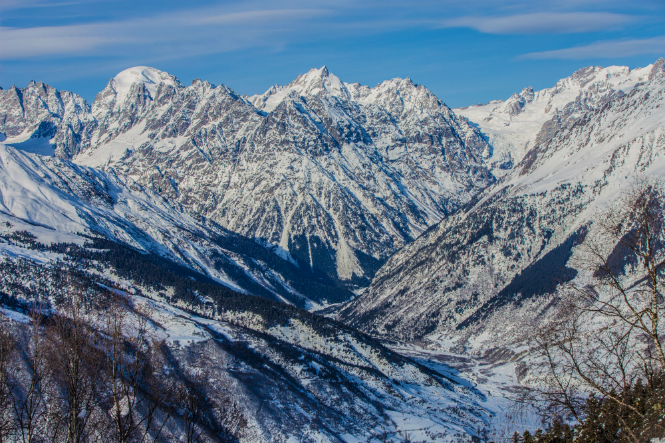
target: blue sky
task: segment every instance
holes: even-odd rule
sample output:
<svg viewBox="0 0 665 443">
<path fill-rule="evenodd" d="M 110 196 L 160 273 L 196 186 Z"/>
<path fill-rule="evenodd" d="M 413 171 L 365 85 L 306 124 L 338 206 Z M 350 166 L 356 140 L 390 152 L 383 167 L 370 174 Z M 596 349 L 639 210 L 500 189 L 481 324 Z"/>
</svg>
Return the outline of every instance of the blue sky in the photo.
<svg viewBox="0 0 665 443">
<path fill-rule="evenodd" d="M 612 1 L 588 0 L 527 1 L 523 0 L 413 0 L 409 1 L 287 0 L 256 1 L 92 0 L 0 0 L 0 86 L 6 88 L 12 85 L 25 86 L 32 79 L 81 94 L 90 102 L 116 73 L 131 66 L 145 65 L 169 72 L 188 85 L 195 77 L 228 86 L 242 94 L 262 93 L 274 83 L 285 84 L 311 68 L 325 65 L 344 81 L 374 85 L 385 79 L 410 76 L 414 82 L 425 85 L 453 108 L 509 96 L 524 87 L 545 88 L 579 68 L 590 65 L 646 66 L 665 54 L 665 0 Z"/>
</svg>

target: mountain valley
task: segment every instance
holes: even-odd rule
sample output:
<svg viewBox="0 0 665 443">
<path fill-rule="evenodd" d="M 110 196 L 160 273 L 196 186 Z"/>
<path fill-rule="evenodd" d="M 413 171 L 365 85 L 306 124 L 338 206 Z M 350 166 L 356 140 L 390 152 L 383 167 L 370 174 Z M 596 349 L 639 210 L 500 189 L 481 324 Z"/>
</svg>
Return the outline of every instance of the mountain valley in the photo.
<svg viewBox="0 0 665 443">
<path fill-rule="evenodd" d="M 598 210 L 611 205 L 636 176 L 665 176 L 665 63 L 662 58 L 645 68 L 587 67 L 542 92 L 527 88 L 506 100 L 454 110 L 411 78 L 389 80 L 372 87 L 342 81 L 325 67 L 302 74 L 292 82 L 250 97 L 197 79 L 188 87 L 170 74 L 148 67 L 129 68 L 110 80 L 91 105 L 73 92 L 60 91 L 39 82 L 0 91 L 0 308 L 17 329 L 27 328 L 29 311 L 36 301 L 57 313 L 63 294 L 82 288 L 91 300 L 119 294 L 137 307 L 147 306 L 154 334 L 166 344 L 175 365 L 210 376 L 204 388 L 224 437 L 217 438 L 209 428 L 206 441 L 445 441 L 494 441 L 509 434 L 509 397 L 525 379 L 523 327 L 552 317 L 558 302 L 557 284 L 576 280 L 578 273 L 571 263 Z M 168 432 L 175 439 L 183 422 L 178 417 Z"/>
</svg>

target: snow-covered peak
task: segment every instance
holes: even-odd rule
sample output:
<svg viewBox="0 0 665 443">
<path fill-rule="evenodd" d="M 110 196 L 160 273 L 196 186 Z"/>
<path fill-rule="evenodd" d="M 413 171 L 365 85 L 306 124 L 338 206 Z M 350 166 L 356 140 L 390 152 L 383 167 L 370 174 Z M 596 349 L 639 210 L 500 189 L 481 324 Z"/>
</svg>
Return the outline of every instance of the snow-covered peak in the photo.
<svg viewBox="0 0 665 443">
<path fill-rule="evenodd" d="M 383 81 L 374 87 L 368 89 L 364 95 L 357 98 L 360 103 L 367 104 L 376 102 L 378 98 L 387 94 L 398 94 L 416 86 L 408 76 L 405 80 L 398 77 L 392 79 Z"/>
<path fill-rule="evenodd" d="M 287 86 L 288 87 L 298 92 L 302 95 L 306 94 L 311 95 L 317 95 L 324 91 L 333 96 L 344 96 L 348 95 L 348 91 L 340 79 L 329 71 L 325 65 L 321 68 L 317 69 L 312 69 L 305 74 L 302 74 Z"/>
<path fill-rule="evenodd" d="M 342 81 L 324 66 L 318 69 L 312 69 L 308 72 L 300 75 L 293 81 L 285 86 L 274 85 L 263 94 L 246 98 L 258 109 L 267 112 L 274 110 L 280 103 L 293 94 L 297 96 L 334 97 L 359 105 L 375 105 L 396 111 L 422 111 L 427 108 L 443 106 L 443 102 L 424 86 L 416 84 L 409 78 L 395 78 L 384 81 L 372 88 L 358 83 L 347 83 Z"/>
<path fill-rule="evenodd" d="M 443 102 L 433 93 L 428 89 L 422 85 L 417 84 L 412 81 L 410 77 L 404 79 L 400 78 L 395 78 L 385 81 L 370 89 L 353 91 L 354 97 L 359 104 L 364 105 L 375 105 L 386 109 L 390 109 L 390 112 L 407 113 L 419 113 L 428 112 L 433 109 L 447 108 Z"/>
<path fill-rule="evenodd" d="M 144 84 L 153 97 L 160 83 L 165 83 L 177 86 L 179 83 L 175 77 L 165 72 L 150 67 L 138 66 L 123 71 L 116 75 L 111 81 L 114 89 L 117 95 L 117 102 L 122 103 L 133 85 L 138 84 Z"/>
<path fill-rule="evenodd" d="M 651 70 L 649 74 L 649 80 L 653 79 L 653 78 L 658 76 L 663 77 L 665 77 L 665 60 L 662 56 L 653 64 Z"/>
<path fill-rule="evenodd" d="M 153 99 L 161 83 L 176 87 L 180 87 L 180 83 L 177 78 L 165 72 L 150 67 L 142 66 L 136 66 L 122 71 L 109 81 L 105 89 L 98 94 L 93 105 L 93 109 L 101 107 L 105 109 L 109 106 L 114 110 L 122 106 L 133 87 L 137 85 L 145 87 Z"/>
<path fill-rule="evenodd" d="M 552 92 L 557 93 L 568 91 L 592 90 L 603 86 L 612 88 L 616 90 L 621 90 L 625 93 L 629 92 L 638 83 L 648 80 L 648 76 L 654 65 L 652 64 L 642 68 L 637 68 L 632 70 L 626 66 L 610 66 L 605 68 L 598 66 L 592 66 L 580 69 L 570 76 L 558 81 Z M 550 91 L 548 89 L 539 92 Z"/>
<path fill-rule="evenodd" d="M 345 98 L 350 98 L 351 96 L 345 84 L 335 75 L 328 70 L 326 66 L 316 69 L 312 69 L 306 73 L 300 75 L 293 81 L 287 85 L 283 86 L 275 85 L 263 94 L 259 95 L 255 95 L 248 98 L 258 109 L 269 112 L 276 108 L 284 99 L 292 93 L 302 96 L 317 96 L 326 95 Z"/>
<path fill-rule="evenodd" d="M 494 149 L 495 156 L 509 156 L 515 164 L 520 161 L 529 149 L 547 139 L 568 121 L 572 121 L 587 111 L 599 108 L 609 101 L 628 93 L 637 85 L 663 73 L 665 62 L 660 60 L 643 68 L 632 69 L 626 66 L 590 66 L 578 70 L 571 75 L 558 81 L 553 87 L 535 91 L 531 88 L 525 88 L 519 93 L 515 93 L 505 101 L 493 100 L 486 104 L 455 109 L 456 113 L 465 117 L 479 126 Z"/>
</svg>

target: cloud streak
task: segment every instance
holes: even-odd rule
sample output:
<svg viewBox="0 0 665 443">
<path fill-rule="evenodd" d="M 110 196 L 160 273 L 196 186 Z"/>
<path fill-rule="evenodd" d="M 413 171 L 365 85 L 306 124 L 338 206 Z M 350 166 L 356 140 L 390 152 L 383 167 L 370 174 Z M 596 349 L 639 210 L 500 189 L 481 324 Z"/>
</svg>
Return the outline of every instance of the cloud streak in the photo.
<svg viewBox="0 0 665 443">
<path fill-rule="evenodd" d="M 518 35 L 586 33 L 619 29 L 649 20 L 643 16 L 605 12 L 541 12 L 553 8 L 554 0 L 536 4 L 531 10 L 537 12 L 505 15 L 510 10 L 524 11 L 524 6 L 509 0 L 497 4 L 489 0 L 469 0 L 463 4 L 450 0 L 434 3 L 423 0 L 415 0 L 407 6 L 398 0 L 367 0 L 362 2 L 322 0 L 251 0 L 246 2 L 229 1 L 212 7 L 181 9 L 177 11 L 154 13 L 158 8 L 144 8 L 145 16 L 128 17 L 123 7 L 114 8 L 120 11 L 115 20 L 91 22 L 76 18 L 68 24 L 49 19 L 46 12 L 39 27 L 11 27 L 5 16 L 0 29 L 0 60 L 61 59 L 68 57 L 102 57 L 120 60 L 126 63 L 168 60 L 260 48 L 278 51 L 295 42 L 331 42 L 338 38 L 359 37 L 384 34 L 407 29 L 470 28 L 486 34 L 511 34 Z M 584 58 L 582 47 L 564 50 L 525 54 L 522 59 L 555 58 Z M 48 0 L 0 0 L 0 9 L 27 9 L 44 5 Z M 114 9 L 113 3 L 105 0 L 54 0 L 64 4 L 86 3 L 106 6 L 104 10 L 96 10 L 94 17 L 110 17 L 99 11 Z M 633 52 L 640 50 L 633 43 L 623 42 L 624 49 L 614 47 L 616 51 Z M 485 16 L 467 16 L 463 8 L 487 11 Z M 35 23 L 23 11 L 13 23 Z M 601 44 L 599 51 L 609 53 L 609 49 Z M 586 0 L 588 6 L 598 0 Z M 453 18 L 441 20 L 447 14 Z M 113 0 L 122 3 L 130 0 Z"/>
<path fill-rule="evenodd" d="M 617 40 L 596 42 L 588 45 L 547 51 L 528 53 L 517 57 L 518 60 L 543 60 L 548 59 L 571 60 L 577 60 L 626 57 L 642 55 L 661 55 L 665 54 L 665 36 L 644 39 Z"/>
<path fill-rule="evenodd" d="M 101 52 L 109 56 L 132 54 L 144 58 L 164 58 L 224 52 L 255 47 L 269 47 L 277 45 L 290 33 L 307 32 L 316 23 L 316 19 L 332 13 L 327 9 L 299 9 L 259 10 L 225 13 L 217 9 L 193 10 L 142 18 L 77 25 L 25 28 L 0 27 L 0 60 L 17 60 L 45 56 L 79 56 L 94 55 Z"/>
<path fill-rule="evenodd" d="M 277 9 L 275 10 L 265 10 L 238 12 L 218 15 L 202 18 L 198 23 L 205 24 L 226 24 L 251 23 L 279 20 L 298 20 L 318 17 L 331 14 L 332 10 L 324 9 Z"/>
<path fill-rule="evenodd" d="M 487 16 L 466 16 L 443 21 L 440 26 L 444 28 L 468 28 L 489 34 L 559 34 L 582 33 L 618 29 L 624 26 L 638 21 L 639 17 L 629 15 L 604 12 L 568 12 L 562 13 L 540 12 L 536 13 L 497 17 Z"/>
<path fill-rule="evenodd" d="M 14 9 L 46 8 L 55 8 L 65 6 L 79 5 L 105 1 L 103 0 L 65 0 L 61 1 L 43 0 L 0 0 L 0 11 L 6 11 Z"/>
<path fill-rule="evenodd" d="M 113 36 L 102 33 L 92 25 L 80 25 L 76 26 L 50 27 L 19 29 L 0 27 L 0 40 L 4 41 L 0 48 L 0 60 L 11 60 L 35 57 L 46 55 L 87 54 L 101 46 L 120 43 L 129 40 L 125 37 Z"/>
</svg>

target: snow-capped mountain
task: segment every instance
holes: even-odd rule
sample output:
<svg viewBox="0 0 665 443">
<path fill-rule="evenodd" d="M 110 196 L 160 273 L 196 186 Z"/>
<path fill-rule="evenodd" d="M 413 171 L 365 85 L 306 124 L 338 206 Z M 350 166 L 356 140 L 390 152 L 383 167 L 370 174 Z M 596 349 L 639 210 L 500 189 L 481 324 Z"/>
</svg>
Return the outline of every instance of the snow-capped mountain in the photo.
<svg viewBox="0 0 665 443">
<path fill-rule="evenodd" d="M 227 229 L 253 239 L 310 272 L 330 277 L 353 287 L 365 285 L 388 256 L 466 202 L 495 179 L 484 162 L 490 150 L 478 131 L 456 115 L 427 89 L 408 80 L 394 79 L 372 88 L 344 83 L 324 68 L 312 70 L 285 87 L 273 87 L 263 95 L 245 99 L 226 87 L 197 80 L 187 87 L 167 73 L 143 66 L 122 71 L 100 92 L 89 110 L 77 118 L 85 125 L 55 126 L 56 154 L 80 164 L 112 171 L 160 194 L 170 202 L 213 221 Z M 61 115 L 46 100 L 5 102 L 0 116 L 12 115 L 15 127 L 36 128 L 45 116 Z M 59 135 L 70 127 L 77 135 L 69 142 Z M 15 89 L 14 96 L 34 94 L 32 84 L 26 91 Z M 31 105 L 46 112 L 24 111 Z M 0 131 L 10 134 L 8 128 L 0 123 Z"/>
<path fill-rule="evenodd" d="M 0 309 L 19 320 L 34 297 L 53 305 L 72 277 L 99 297 L 106 289 L 154 307 L 151 320 L 175 362 L 213 374 L 205 395 L 217 406 L 223 426 L 239 441 L 288 441 L 292 435 L 318 441 L 408 440 L 467 441 L 486 432 L 498 404 L 463 378 L 469 374 L 486 387 L 491 372 L 505 384 L 513 382 L 500 371 L 517 373 L 519 354 L 499 348 L 517 337 L 522 323 L 547 314 L 555 302 L 554 283 L 576 278 L 568 263 L 598 208 L 613 202 L 635 173 L 665 175 L 665 64 L 662 59 L 646 68 L 585 68 L 546 91 L 525 90 L 505 102 L 459 110 L 470 119 L 460 118 L 428 90 L 408 79 L 392 79 L 372 88 L 343 82 L 324 67 L 302 75 L 288 85 L 271 87 L 265 94 L 244 98 L 228 88 L 196 80 L 188 87 L 169 74 L 147 67 L 130 68 L 113 78 L 90 107 L 74 93 L 60 92 L 40 83 L 0 92 L 0 187 Z M 370 288 L 341 308 L 337 317 L 350 327 L 298 308 L 314 309 L 347 300 L 373 278 Z M 352 327 L 392 340 L 430 339 L 431 347 L 390 341 L 390 349 Z M 487 350 L 476 360 L 449 351 Z M 463 367 L 458 372 L 441 363 L 456 361 Z"/>
<path fill-rule="evenodd" d="M 507 170 L 510 165 L 519 163 L 530 149 L 549 140 L 558 130 L 572 123 L 587 111 L 600 109 L 610 101 L 630 92 L 635 86 L 663 73 L 665 69 L 665 61 L 661 58 L 654 63 L 643 68 L 630 69 L 626 66 L 613 66 L 607 67 L 591 66 L 578 70 L 570 76 L 560 80 L 551 88 L 535 91 L 530 87 L 525 88 L 519 93 L 515 93 L 507 100 L 494 100 L 484 105 L 476 105 L 453 110 L 458 114 L 467 118 L 481 130 L 494 150 L 492 164 L 504 165 L 503 170 Z M 502 167 L 494 170 L 501 176 Z"/>
<path fill-rule="evenodd" d="M 40 87 L 56 98 L 65 95 L 37 83 L 15 93 L 22 101 L 6 104 L 1 115 L 19 129 L 10 132 L 8 124 L 1 128 L 20 149 L 0 144 L 0 300 L 4 314 L 19 319 L 34 296 L 50 304 L 62 295 L 69 273 L 93 292 L 110 288 L 157 307 L 153 319 L 175 362 L 215 374 L 205 394 L 223 413 L 219 419 L 228 431 L 240 441 L 287 441 L 291 435 L 307 436 L 318 441 L 353 441 L 377 438 L 467 441 L 486 430 L 494 413 L 485 395 L 439 362 L 434 370 L 400 355 L 346 326 L 286 305 L 219 288 L 223 287 L 309 308 L 348 299 L 352 294 L 315 269 L 316 260 L 302 261 L 300 255 L 255 235 L 248 237 L 215 223 L 215 214 L 236 212 L 237 231 L 242 231 L 247 206 L 256 212 L 255 228 L 275 229 L 283 211 L 271 212 L 261 197 L 298 205 L 289 216 L 289 229 L 321 235 L 362 249 L 365 241 L 383 257 L 453 210 L 494 179 L 482 162 L 488 147 L 474 129 L 458 122 L 453 113 L 427 90 L 407 80 L 388 81 L 373 90 L 350 84 L 346 102 L 314 90 L 290 95 L 266 113 L 226 88 L 198 82 L 186 88 L 171 76 L 145 67 L 116 76 L 89 109 L 84 103 L 72 113 L 59 101 L 40 94 Z M 333 259 L 332 276 L 343 279 L 378 265 L 349 246 Z M 36 155 L 17 143 L 16 132 L 56 147 L 56 158 Z M 235 195 L 229 207 L 202 209 L 214 203 L 219 188 L 222 196 Z M 30 132 L 39 119 L 53 121 L 50 133 Z M 76 126 L 71 121 L 83 122 L 71 144 L 58 135 Z M 381 121 L 368 135 L 362 111 Z M 306 238 L 311 258 L 317 246 L 312 236 Z"/>
<path fill-rule="evenodd" d="M 518 335 L 522 325 L 546 314 L 552 306 L 555 284 L 574 279 L 578 272 L 567 264 L 588 229 L 593 229 L 592 219 L 597 209 L 613 202 L 636 174 L 665 176 L 665 82 L 660 59 L 658 71 L 626 94 L 618 94 L 598 109 L 589 111 L 530 150 L 510 174 L 475 198 L 470 204 L 434 227 L 418 239 L 395 254 L 378 272 L 366 293 L 346 305 L 338 318 L 375 335 L 412 340 L 427 337 L 464 347 L 493 347 L 508 343 Z"/>
</svg>

